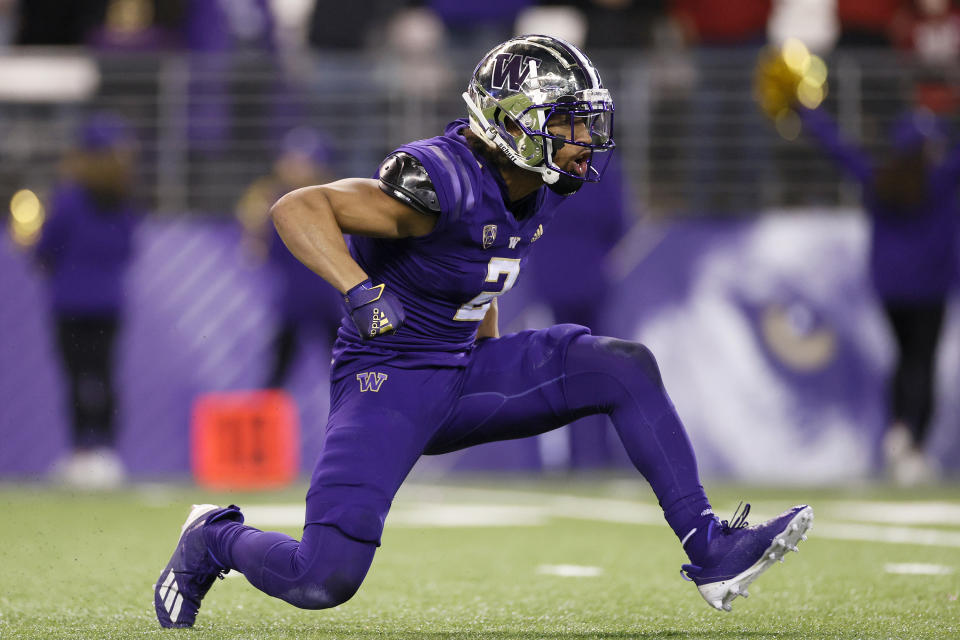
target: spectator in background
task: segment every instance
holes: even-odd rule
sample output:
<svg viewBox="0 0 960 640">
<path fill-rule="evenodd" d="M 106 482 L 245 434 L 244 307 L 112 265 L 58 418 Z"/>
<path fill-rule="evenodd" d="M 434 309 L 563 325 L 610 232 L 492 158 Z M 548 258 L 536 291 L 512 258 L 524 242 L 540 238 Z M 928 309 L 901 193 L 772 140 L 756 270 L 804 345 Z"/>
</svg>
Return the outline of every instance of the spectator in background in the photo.
<svg viewBox="0 0 960 640">
<path fill-rule="evenodd" d="M 85 32 L 84 42 L 101 55 L 96 58 L 101 72 L 97 103 L 111 109 L 116 100 L 124 101 L 124 113 L 136 123 L 155 122 L 160 118 L 161 83 L 170 79 L 165 59 L 143 55 L 117 55 L 179 51 L 188 54 L 186 142 L 189 152 L 189 187 L 174 207 L 220 213 L 230 211 L 235 195 L 229 184 L 244 183 L 265 170 L 267 140 L 274 140 L 278 132 L 267 128 L 280 119 L 287 99 L 285 77 L 275 56 L 274 23 L 270 0 L 104 0 L 98 22 Z M 168 144 L 143 137 L 147 165 L 163 163 L 156 153 Z M 159 135 L 163 127 L 143 131 L 143 135 Z M 131 102 L 129 95 L 142 98 Z M 227 177 L 230 171 L 241 174 Z"/>
<path fill-rule="evenodd" d="M 960 54 L 960 13 L 950 0 L 913 0 L 901 9 L 897 19 L 894 34 L 896 44 L 902 49 L 912 52 L 920 63 L 932 67 L 948 67 L 956 63 Z"/>
<path fill-rule="evenodd" d="M 424 4 L 435 12 L 446 26 L 451 44 L 465 56 L 471 57 L 485 50 L 490 41 L 504 40 L 513 35 L 514 25 L 518 16 L 526 8 L 534 4 L 534 0 L 488 0 L 484 2 L 465 2 L 461 0 L 427 0 Z"/>
<path fill-rule="evenodd" d="M 232 210 L 235 194 L 231 184 L 245 184 L 267 168 L 263 161 L 269 158 L 270 140 L 275 140 L 279 132 L 270 128 L 282 120 L 288 98 L 286 76 L 277 55 L 272 8 L 268 0 L 189 0 L 184 24 L 185 44 L 192 55 L 190 72 L 189 137 L 191 145 L 191 207 L 213 212 L 226 212 Z"/>
<path fill-rule="evenodd" d="M 433 11 L 422 7 L 402 10 L 397 12 L 386 27 L 384 40 L 387 56 L 383 68 L 386 83 L 410 98 L 422 101 L 424 110 L 442 93 L 449 90 L 451 82 L 451 70 L 447 57 L 448 45 L 444 25 Z M 423 136 L 429 135 L 429 131 L 424 131 Z"/>
<path fill-rule="evenodd" d="M 116 451 L 116 400 L 113 377 L 115 340 L 120 330 L 124 277 L 131 255 L 133 229 L 138 212 L 131 198 L 136 148 L 128 123 L 113 114 L 101 113 L 92 116 L 81 128 L 76 147 L 64 160 L 65 176 L 53 193 L 49 216 L 36 249 L 36 259 L 49 278 L 56 339 L 66 377 L 72 411 L 72 454 L 55 465 L 54 477 L 73 485 L 88 488 L 105 488 L 121 484 L 125 472 Z"/>
<path fill-rule="evenodd" d="M 943 117 L 948 117 L 956 112 L 958 95 L 951 79 L 960 58 L 960 11 L 951 0 L 914 0 L 902 9 L 898 18 L 895 33 L 897 46 L 912 56 L 915 76 L 913 102 L 923 106 Z"/>
<path fill-rule="evenodd" d="M 77 45 L 84 44 L 89 36 L 103 21 L 108 0 L 18 0 L 17 5 L 18 24 L 15 45 Z"/>
<path fill-rule="evenodd" d="M 573 323 L 591 327 L 597 334 L 610 333 L 605 317 L 613 284 L 606 255 L 623 236 L 631 219 L 625 199 L 625 185 L 620 159 L 614 155 L 601 183 L 584 185 L 581 191 L 565 200 L 561 205 L 547 232 L 537 239 L 537 253 L 532 254 L 527 268 L 532 286 L 532 300 L 548 307 L 553 315 L 552 324 Z M 608 467 L 617 459 L 622 459 L 619 443 L 606 415 L 581 418 L 567 427 L 571 468 L 595 468 Z"/>
<path fill-rule="evenodd" d="M 763 176 L 769 165 L 766 160 L 768 137 L 755 111 L 750 105 L 753 60 L 757 51 L 767 42 L 767 25 L 772 9 L 771 0 L 671 0 L 669 7 L 670 16 L 688 48 L 696 54 L 700 76 L 692 91 L 690 137 L 697 141 L 687 180 L 693 210 L 698 213 L 721 212 L 745 213 L 755 210 L 761 205 Z"/>
<path fill-rule="evenodd" d="M 836 9 L 840 32 L 836 47 L 841 48 L 888 48 L 892 46 L 894 38 L 894 30 L 898 15 L 904 6 L 907 0 L 836 0 Z"/>
<path fill-rule="evenodd" d="M 328 347 L 333 343 L 342 313 L 342 300 L 338 292 L 301 263 L 288 251 L 268 220 L 269 209 L 279 197 L 288 192 L 302 187 L 329 182 L 336 178 L 330 165 L 331 151 L 322 134 L 313 128 L 300 127 L 287 132 L 271 173 L 253 182 L 243 195 L 237 206 L 236 214 L 245 230 L 245 243 L 248 253 L 259 261 L 266 260 L 276 283 L 274 302 L 279 319 L 277 330 L 272 341 L 272 362 L 264 385 L 269 388 L 280 388 L 286 385 L 297 355 L 308 333 L 318 334 Z"/>
<path fill-rule="evenodd" d="M 772 0 L 671 0 L 669 8 L 670 14 L 681 30 L 688 45 L 709 48 L 737 47 L 761 47 L 766 41 L 767 23 L 772 10 Z"/>
<path fill-rule="evenodd" d="M 154 125 L 159 121 L 163 77 L 160 70 L 166 63 L 160 56 L 143 54 L 180 50 L 183 44 L 181 32 L 186 0 L 106 0 L 102 21 L 86 35 L 85 42 L 96 55 L 95 60 L 100 72 L 94 102 L 101 108 L 106 110 L 122 108 L 124 116 L 138 128 L 137 140 L 142 144 L 139 161 L 148 169 L 159 165 L 163 146 L 158 140 L 166 127 Z"/>
<path fill-rule="evenodd" d="M 13 42 L 15 33 L 17 9 L 17 4 L 16 0 L 0 0 L 0 48 L 7 46 Z"/>
<path fill-rule="evenodd" d="M 911 0 L 837 0 L 837 16 L 840 32 L 836 47 L 857 58 L 858 63 L 865 69 L 885 68 L 893 62 L 889 57 L 882 57 L 883 53 L 892 51 L 902 20 L 902 12 Z M 864 103 L 856 106 L 863 111 L 863 129 L 874 133 L 876 137 L 882 137 L 885 125 L 907 107 L 900 99 L 902 88 L 899 84 L 897 74 L 881 73 L 864 73 L 859 80 L 859 94 Z"/>
<path fill-rule="evenodd" d="M 121 51 L 125 52 L 152 51 L 177 48 L 181 45 L 180 28 L 185 8 L 184 0 L 108 0 L 102 22 L 87 34 L 86 43 L 102 51 Z"/>
<path fill-rule="evenodd" d="M 796 89 L 788 82 L 767 88 L 768 92 L 783 91 L 782 100 L 798 113 L 804 129 L 820 143 L 829 157 L 861 184 L 863 206 L 870 216 L 872 227 L 869 263 L 872 282 L 886 312 L 897 346 L 896 362 L 889 388 L 890 425 L 882 444 L 889 472 L 897 482 L 908 485 L 933 480 L 937 474 L 936 463 L 923 452 L 935 403 L 935 362 L 947 299 L 957 282 L 959 207 L 957 200 L 960 172 L 960 144 L 947 151 L 948 124 L 925 104 L 917 104 L 897 119 L 889 134 L 889 154 L 877 162 L 842 136 L 837 125 L 821 106 L 810 110 L 796 102 Z"/>
<path fill-rule="evenodd" d="M 345 2 L 341 0 L 315 0 L 308 27 L 308 42 L 314 48 L 322 50 L 356 51 L 371 47 L 379 32 L 389 21 L 393 14 L 404 3 L 398 3 L 391 0 L 368 0 L 364 2 Z"/>
<path fill-rule="evenodd" d="M 573 4 L 582 10 L 587 23 L 586 46 L 598 49 L 650 49 L 654 44 L 654 31 L 665 16 L 668 2 L 664 0 L 575 0 Z"/>
</svg>

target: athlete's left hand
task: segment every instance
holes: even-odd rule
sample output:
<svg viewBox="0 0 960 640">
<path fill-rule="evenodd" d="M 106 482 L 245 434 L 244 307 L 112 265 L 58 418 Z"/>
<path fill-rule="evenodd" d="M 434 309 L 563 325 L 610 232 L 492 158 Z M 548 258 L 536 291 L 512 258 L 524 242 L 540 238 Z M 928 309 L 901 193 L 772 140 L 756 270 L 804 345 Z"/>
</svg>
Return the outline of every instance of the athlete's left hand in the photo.
<svg viewBox="0 0 960 640">
<path fill-rule="evenodd" d="M 358 331 L 363 339 L 369 339 L 384 335 L 395 333 L 403 323 L 406 318 L 398 298 L 386 289 L 385 284 L 375 285 L 368 279 L 346 292 L 344 298 L 351 317 Z"/>
</svg>

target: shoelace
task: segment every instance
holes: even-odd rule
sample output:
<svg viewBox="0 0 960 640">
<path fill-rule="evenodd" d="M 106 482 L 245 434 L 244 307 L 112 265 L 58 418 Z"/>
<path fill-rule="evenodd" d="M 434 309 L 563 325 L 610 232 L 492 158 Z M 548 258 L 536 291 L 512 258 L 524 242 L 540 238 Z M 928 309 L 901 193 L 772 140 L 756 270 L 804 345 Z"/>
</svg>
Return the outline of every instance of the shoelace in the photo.
<svg viewBox="0 0 960 640">
<path fill-rule="evenodd" d="M 209 576 L 209 573 L 202 573 L 195 571 L 181 571 L 173 570 L 173 573 L 178 576 L 188 576 L 188 579 L 197 580 Z M 215 575 L 216 579 L 224 580 L 226 575 L 231 571 L 227 568 L 220 568 Z"/>
<path fill-rule="evenodd" d="M 722 534 L 726 535 L 736 530 L 746 528 L 749 524 L 746 519 L 750 511 L 751 505 L 748 503 L 745 504 L 741 501 L 731 517 L 730 521 L 726 520 L 721 520 L 720 525 Z M 686 581 L 693 581 L 691 574 L 695 576 L 702 572 L 703 568 L 699 565 L 685 564 L 681 566 L 680 575 Z M 743 511 L 741 513 L 741 507 L 743 507 Z"/>
<path fill-rule="evenodd" d="M 744 528 L 750 525 L 746 520 L 751 508 L 751 504 L 747 503 L 745 504 L 741 501 L 731 517 L 730 521 L 725 520 L 721 521 L 721 530 L 723 534 L 728 534 L 733 530 Z M 739 514 L 741 507 L 743 507 L 743 512 Z"/>
</svg>

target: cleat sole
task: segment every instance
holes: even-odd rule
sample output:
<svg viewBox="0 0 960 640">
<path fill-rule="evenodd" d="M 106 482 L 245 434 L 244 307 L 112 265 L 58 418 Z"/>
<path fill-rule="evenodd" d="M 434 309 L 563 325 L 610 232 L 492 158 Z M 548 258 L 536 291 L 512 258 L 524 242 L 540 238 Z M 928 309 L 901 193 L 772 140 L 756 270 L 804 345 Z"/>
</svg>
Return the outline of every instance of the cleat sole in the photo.
<svg viewBox="0 0 960 640">
<path fill-rule="evenodd" d="M 730 579 L 699 586 L 698 590 L 706 602 L 716 609 L 728 612 L 732 610 L 732 602 L 738 596 L 748 597 L 747 590 L 750 584 L 777 561 L 782 562 L 789 551 L 798 551 L 797 546 L 801 541 L 806 540 L 806 532 L 811 528 L 813 520 L 813 509 L 807 506 L 796 514 L 784 531 L 777 535 L 758 561 L 746 570 Z"/>
</svg>

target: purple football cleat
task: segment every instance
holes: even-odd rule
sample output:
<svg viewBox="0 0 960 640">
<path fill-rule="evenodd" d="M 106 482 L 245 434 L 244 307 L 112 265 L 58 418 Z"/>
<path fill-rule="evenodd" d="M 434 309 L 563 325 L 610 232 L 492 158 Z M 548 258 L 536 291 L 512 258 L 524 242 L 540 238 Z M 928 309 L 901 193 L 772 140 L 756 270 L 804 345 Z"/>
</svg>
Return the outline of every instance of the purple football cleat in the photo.
<svg viewBox="0 0 960 640">
<path fill-rule="evenodd" d="M 225 508 L 210 504 L 194 505 L 181 530 L 181 535 L 171 558 L 155 585 L 154 601 L 157 617 L 161 626 L 167 628 L 192 627 L 202 599 L 218 577 L 222 578 L 229 570 L 218 562 L 208 550 L 203 534 L 203 528 L 207 523 L 224 519 L 244 522 L 238 507 L 231 505 Z"/>
<path fill-rule="evenodd" d="M 813 509 L 808 505 L 799 505 L 764 523 L 750 527 L 745 520 L 750 508 L 748 503 L 741 515 L 735 513 L 731 524 L 726 521 L 714 522 L 708 533 L 707 555 L 700 565 L 688 564 L 682 565 L 681 574 L 685 579 L 692 580 L 707 603 L 719 610 L 731 611 L 731 602 L 738 596 L 748 597 L 747 589 L 751 583 L 778 560 L 782 562 L 787 551 L 797 551 L 797 544 L 806 538 L 805 534 L 813 523 Z"/>
</svg>

